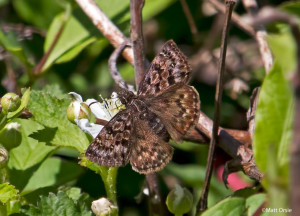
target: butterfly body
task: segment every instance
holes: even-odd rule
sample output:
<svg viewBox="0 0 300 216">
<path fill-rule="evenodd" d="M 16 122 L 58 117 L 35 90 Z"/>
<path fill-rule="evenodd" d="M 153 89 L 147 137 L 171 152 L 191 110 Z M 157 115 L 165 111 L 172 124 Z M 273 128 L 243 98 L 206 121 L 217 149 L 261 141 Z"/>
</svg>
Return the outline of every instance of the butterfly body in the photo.
<svg viewBox="0 0 300 216">
<path fill-rule="evenodd" d="M 119 100 L 127 107 L 117 114 L 108 122 L 88 148 L 86 152 L 86 157 L 90 160 L 102 166 L 125 166 L 129 161 L 134 170 L 140 173 L 145 174 L 159 171 L 172 159 L 173 149 L 168 143 L 171 137 L 174 141 L 182 141 L 183 136 L 196 124 L 199 118 L 200 102 L 198 92 L 192 87 L 187 85 L 190 75 L 190 68 L 185 57 L 177 47 L 173 41 L 167 41 L 159 55 L 155 57 L 139 87 L 137 95 L 123 88 L 118 94 Z"/>
</svg>

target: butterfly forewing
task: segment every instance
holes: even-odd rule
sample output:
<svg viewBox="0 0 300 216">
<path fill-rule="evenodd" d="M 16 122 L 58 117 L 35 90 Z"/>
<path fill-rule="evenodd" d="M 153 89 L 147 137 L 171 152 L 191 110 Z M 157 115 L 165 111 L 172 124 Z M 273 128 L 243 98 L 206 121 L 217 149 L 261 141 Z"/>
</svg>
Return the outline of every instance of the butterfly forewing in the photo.
<svg viewBox="0 0 300 216">
<path fill-rule="evenodd" d="M 127 164 L 129 160 L 131 147 L 129 141 L 131 135 L 132 123 L 132 117 L 130 109 L 126 109 L 121 111 L 112 118 L 104 127 L 90 145 L 87 150 L 85 154 L 88 159 L 100 165 L 105 166 L 123 166 Z"/>
<path fill-rule="evenodd" d="M 175 141 L 182 141 L 183 136 L 196 124 L 199 118 L 200 110 L 200 103 L 199 96 L 197 92 L 193 87 L 186 85 L 180 84 L 176 84 L 160 94 L 154 98 L 149 98 L 151 99 L 145 101 L 151 111 L 153 111 L 156 115 L 160 117 L 163 123 L 166 127 L 171 137 Z"/>
<path fill-rule="evenodd" d="M 184 54 L 180 51 L 175 43 L 170 39 L 163 47 L 160 53 L 155 57 L 150 66 L 139 86 L 138 92 L 138 96 L 143 97 L 155 96 L 165 90 L 169 87 L 177 83 L 182 83 L 186 84 L 190 77 L 190 73 L 191 69 Z"/>
</svg>

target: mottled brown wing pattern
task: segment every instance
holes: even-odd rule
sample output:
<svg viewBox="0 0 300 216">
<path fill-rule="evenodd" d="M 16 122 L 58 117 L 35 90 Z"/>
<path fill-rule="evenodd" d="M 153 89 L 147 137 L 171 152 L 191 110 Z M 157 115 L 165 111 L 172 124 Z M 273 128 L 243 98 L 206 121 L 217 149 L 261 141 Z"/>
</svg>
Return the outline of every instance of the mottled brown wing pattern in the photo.
<svg viewBox="0 0 300 216">
<path fill-rule="evenodd" d="M 118 92 L 120 101 L 126 106 L 126 109 L 120 112 L 113 118 L 109 122 L 101 131 L 88 148 L 86 152 L 86 157 L 90 160 L 102 166 L 121 166 L 125 165 L 130 161 L 133 169 L 138 172 L 143 174 L 147 174 L 161 170 L 172 159 L 173 149 L 168 143 L 170 138 L 176 141 L 181 141 L 183 137 L 197 122 L 199 118 L 200 105 L 199 96 L 196 90 L 192 87 L 187 85 L 190 75 L 191 69 L 186 58 L 173 41 L 168 41 L 164 46 L 161 52 L 155 57 L 139 87 L 137 97 L 132 92 L 124 91 Z"/>
<path fill-rule="evenodd" d="M 137 100 L 135 104 L 138 108 L 139 112 L 134 112 L 133 117 L 133 127 L 130 142 L 132 146 L 130 161 L 133 169 L 134 170 L 142 174 L 148 174 L 154 172 L 160 171 L 171 159 L 173 154 L 173 148 L 168 144 L 169 139 L 169 135 L 167 131 L 160 118 L 152 112 L 146 107 L 143 107 L 143 102 Z"/>
<path fill-rule="evenodd" d="M 171 137 L 175 141 L 182 141 L 183 136 L 198 122 L 200 113 L 200 103 L 199 96 L 196 90 L 192 87 L 187 85 L 181 84 L 176 84 L 160 94 L 157 97 L 148 99 L 145 102 L 150 110 L 160 117 L 167 130 Z"/>
<path fill-rule="evenodd" d="M 160 53 L 155 57 L 146 73 L 144 78 L 141 82 L 139 86 L 138 92 L 138 96 L 143 97 L 155 96 L 157 94 L 163 91 L 169 87 L 177 83 L 182 83 L 186 84 L 190 77 L 190 73 L 191 69 L 185 56 L 179 49 L 175 43 L 171 40 L 164 45 Z"/>
<path fill-rule="evenodd" d="M 130 109 L 126 109 L 121 111 L 112 118 L 104 127 L 90 145 L 87 150 L 85 154 L 87 158 L 91 161 L 103 166 L 123 166 L 127 164 L 129 160 L 131 147 L 129 141 L 131 135 L 132 123 L 132 117 Z"/>
</svg>

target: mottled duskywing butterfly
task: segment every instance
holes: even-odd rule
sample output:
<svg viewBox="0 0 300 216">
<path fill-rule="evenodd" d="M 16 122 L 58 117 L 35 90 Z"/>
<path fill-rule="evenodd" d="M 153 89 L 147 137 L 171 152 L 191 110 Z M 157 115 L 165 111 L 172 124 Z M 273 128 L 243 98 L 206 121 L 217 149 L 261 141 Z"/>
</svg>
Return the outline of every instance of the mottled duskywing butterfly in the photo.
<svg viewBox="0 0 300 216">
<path fill-rule="evenodd" d="M 130 161 L 133 169 L 139 173 L 146 174 L 159 171 L 172 159 L 173 149 L 168 143 L 170 138 L 177 142 L 182 140 L 183 136 L 196 124 L 199 118 L 200 101 L 197 91 L 192 87 L 187 85 L 190 75 L 191 69 L 184 55 L 178 48 L 175 43 L 171 40 L 164 45 L 162 50 L 154 59 L 138 88 L 137 95 L 125 89 L 121 90 L 118 94 L 121 101 L 126 107 L 114 116 L 104 127 L 88 148 L 85 154 L 88 159 L 102 166 L 124 166 Z"/>
</svg>

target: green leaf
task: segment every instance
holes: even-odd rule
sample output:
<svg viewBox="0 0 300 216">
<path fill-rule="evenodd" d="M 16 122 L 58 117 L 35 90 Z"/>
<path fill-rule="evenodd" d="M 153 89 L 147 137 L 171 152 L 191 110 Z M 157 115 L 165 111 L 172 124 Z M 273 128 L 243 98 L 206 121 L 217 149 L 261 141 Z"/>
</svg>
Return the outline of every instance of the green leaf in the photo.
<svg viewBox="0 0 300 216">
<path fill-rule="evenodd" d="M 250 216 L 254 215 L 254 214 L 261 205 L 265 202 L 266 198 L 266 194 L 260 193 L 258 194 L 256 194 L 251 196 L 246 199 L 246 203 L 247 215 Z"/>
<path fill-rule="evenodd" d="M 8 3 L 10 1 L 8 0 L 0 0 L 0 7 L 2 7 Z"/>
<path fill-rule="evenodd" d="M 152 17 L 160 13 L 171 5 L 177 1 L 175 0 L 162 1 L 160 0 L 152 0 L 147 2 L 146 2 L 144 7 L 143 10 L 143 20 L 147 20 Z"/>
<path fill-rule="evenodd" d="M 21 203 L 21 201 L 19 200 L 13 200 L 9 201 L 6 205 L 7 216 L 8 215 L 10 215 L 14 213 L 20 213 Z"/>
<path fill-rule="evenodd" d="M 30 68 L 34 65 L 30 62 L 29 62 L 28 58 L 24 50 L 24 46 L 19 42 L 15 34 L 11 32 L 9 32 L 5 35 L 0 28 L 0 43 L 4 46 L 6 50 L 10 52 L 20 60 L 27 68 Z"/>
<path fill-rule="evenodd" d="M 96 41 L 96 38 L 94 37 L 90 38 L 88 38 L 82 42 L 81 42 L 76 45 L 59 57 L 56 61 L 57 64 L 63 63 L 69 61 L 79 54 L 83 49 L 92 43 Z"/>
<path fill-rule="evenodd" d="M 292 13 L 296 15 L 300 16 L 300 3 L 295 1 L 296 2 L 286 2 L 280 5 L 280 9 L 281 8 L 289 12 L 290 13 Z"/>
<path fill-rule="evenodd" d="M 271 162 L 278 164 L 279 172 L 278 171 L 279 177 L 286 179 L 286 187 L 288 183 L 288 173 L 289 155 L 288 150 L 292 135 L 292 127 L 294 112 L 294 101 L 291 87 L 284 77 L 280 66 L 275 62 L 274 66 L 265 79 L 261 88 L 255 117 L 256 127 L 253 142 L 253 147 L 255 160 L 260 170 L 265 173 L 267 172 L 268 163 L 267 159 L 270 153 L 270 146 L 274 147 L 275 161 Z M 266 177 L 262 185 L 268 186 L 270 183 Z"/>
<path fill-rule="evenodd" d="M 79 7 L 73 10 L 71 15 L 66 22 L 62 33 L 60 36 L 58 41 L 46 62 L 42 70 L 44 71 L 51 67 L 55 63 L 62 63 L 70 60 L 80 53 L 85 48 L 93 42 L 103 39 L 103 37 L 99 31 L 89 19 L 82 11 Z M 121 31 L 125 32 L 128 27 L 130 16 L 129 1 L 111 0 L 110 1 L 104 0 L 96 0 L 96 2 L 99 7 L 113 23 L 120 24 Z M 162 11 L 176 1 L 174 0 L 168 1 L 152 0 L 145 4 L 143 11 L 143 19 L 146 20 Z M 54 40 L 63 22 L 63 14 L 59 14 L 54 19 L 48 31 L 45 43 L 44 50 L 48 50 L 51 44 Z M 100 48 L 106 47 L 108 43 L 102 43 Z"/>
<path fill-rule="evenodd" d="M 54 16 L 60 12 L 64 10 L 63 9 L 59 3 L 60 3 L 60 1 L 56 1 L 40 0 L 39 1 L 33 0 L 13 0 L 12 2 L 15 9 L 19 15 L 21 17 L 26 21 L 38 27 L 45 29 L 47 29 L 49 25 L 53 19 Z"/>
<path fill-rule="evenodd" d="M 75 201 L 71 198 L 68 196 L 66 192 L 59 190 L 61 191 L 58 191 L 57 195 L 50 193 L 48 197 L 42 196 L 39 202 L 37 207 L 30 207 L 30 210 L 25 210 L 24 212 L 26 215 L 33 216 L 41 215 L 46 216 L 51 216 L 55 215 L 66 216 L 72 215 L 73 216 L 90 216 L 91 214 L 87 205 L 86 199 Z"/>
<path fill-rule="evenodd" d="M 43 68 L 43 71 L 47 70 L 57 59 L 60 63 L 70 59 L 70 57 L 74 56 L 79 53 L 82 49 L 96 40 L 96 37 L 100 37 L 101 35 L 97 29 L 92 23 L 86 16 L 80 8 L 76 8 L 78 9 L 73 10 L 67 21 L 64 21 L 65 17 L 65 14 L 60 14 L 56 16 L 51 25 L 48 31 L 44 47 L 44 50 L 47 51 L 55 39 L 58 32 L 61 26 L 64 23 L 63 31 L 60 36 L 54 48 L 50 54 Z M 62 57 L 62 59 L 58 58 Z"/>
<path fill-rule="evenodd" d="M 30 95 L 30 88 L 28 88 L 23 95 L 21 99 L 21 103 L 18 109 L 13 112 L 9 112 L 7 115 L 7 118 L 10 119 L 14 118 L 21 114 L 23 111 L 27 106 L 29 101 Z"/>
<path fill-rule="evenodd" d="M 40 188 L 58 185 L 61 185 L 75 179 L 82 173 L 83 169 L 78 165 L 72 162 L 64 161 L 60 159 L 56 158 L 47 158 L 41 165 L 34 173 L 23 190 L 21 195 L 23 195 Z"/>
<path fill-rule="evenodd" d="M 245 210 L 246 210 L 245 205 L 245 199 L 241 198 L 227 198 L 218 203 L 214 206 L 205 211 L 201 216 L 212 216 L 210 215 L 219 216 L 231 216 L 242 215 Z"/>
<path fill-rule="evenodd" d="M 267 40 L 269 44 L 275 59 L 278 63 L 276 67 L 280 66 L 285 77 L 290 77 L 293 72 L 294 74 L 294 72 L 296 68 L 296 47 L 297 47 L 294 39 L 290 32 L 289 32 L 285 30 L 285 32 L 280 34 L 274 35 L 268 35 Z"/>
<path fill-rule="evenodd" d="M 38 142 L 38 141 L 30 137 L 32 133 L 42 129 L 44 127 L 31 119 L 26 120 L 24 119 L 15 119 L 14 121 L 21 124 L 22 141 L 20 145 L 10 151 L 10 158 L 8 164 L 9 168 L 14 168 L 18 170 L 25 170 L 41 162 L 49 153 L 55 149 L 55 147 L 49 146 L 42 142 Z"/>
<path fill-rule="evenodd" d="M 0 184 L 0 202 L 3 202 L 1 203 L 6 204 L 8 201 L 13 200 L 19 199 L 19 194 L 18 194 L 19 192 L 14 186 L 9 184 L 10 183 L 2 183 L 4 184 Z"/>
<path fill-rule="evenodd" d="M 88 145 L 89 145 L 89 141 L 85 133 L 80 130 L 77 125 L 72 124 L 67 118 L 66 112 L 67 108 L 71 101 L 71 100 L 67 94 L 64 98 L 58 98 L 54 95 L 48 92 L 48 88 L 47 92 L 39 91 L 32 91 L 31 96 L 29 103 L 28 108 L 33 114 L 36 121 L 45 126 L 43 129 L 35 133 L 34 137 L 39 140 L 44 140 L 44 133 L 52 134 L 52 138 L 48 141 L 51 145 L 58 146 L 71 147 L 76 149 L 80 152 L 84 152 Z"/>
</svg>

